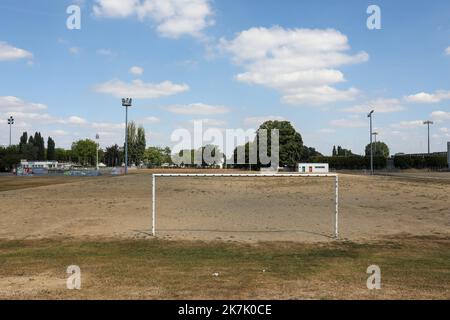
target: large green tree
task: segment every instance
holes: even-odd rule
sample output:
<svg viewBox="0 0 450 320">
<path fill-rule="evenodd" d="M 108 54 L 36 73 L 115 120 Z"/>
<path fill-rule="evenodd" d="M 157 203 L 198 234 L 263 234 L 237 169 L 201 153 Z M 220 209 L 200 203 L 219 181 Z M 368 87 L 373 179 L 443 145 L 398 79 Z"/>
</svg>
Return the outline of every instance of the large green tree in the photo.
<svg viewBox="0 0 450 320">
<path fill-rule="evenodd" d="M 19 147 L 21 153 L 23 151 L 23 147 L 28 143 L 28 134 L 27 132 L 23 132 L 22 137 L 21 135 L 20 140 Z"/>
<path fill-rule="evenodd" d="M 115 145 L 108 147 L 105 152 L 104 157 L 105 164 L 109 167 L 114 167 L 121 166 L 123 161 L 123 152 L 120 151 L 119 147 L 116 143 Z"/>
<path fill-rule="evenodd" d="M 56 148 L 55 151 L 55 160 L 59 161 L 60 162 L 72 162 L 73 154 L 72 150 L 66 150 L 62 148 Z"/>
<path fill-rule="evenodd" d="M 289 121 L 266 121 L 258 128 L 256 139 L 259 147 L 260 144 L 261 133 L 263 129 L 267 130 L 268 144 L 268 155 L 271 156 L 271 134 L 272 130 L 277 129 L 279 132 L 279 162 L 280 166 L 289 166 L 293 167 L 303 159 L 307 157 L 302 138 Z"/>
<path fill-rule="evenodd" d="M 54 140 L 50 137 L 48 137 L 47 146 L 47 160 L 52 161 L 56 160 L 55 145 L 55 144 Z"/>
<path fill-rule="evenodd" d="M 44 161 L 46 160 L 45 153 L 45 145 L 44 138 L 42 137 L 40 132 L 36 132 L 33 139 L 34 143 L 34 145 L 37 149 L 37 158 L 36 160 L 40 161 Z"/>
<path fill-rule="evenodd" d="M 386 143 L 379 141 L 375 143 L 373 143 L 373 152 L 374 156 L 379 157 L 383 157 L 388 158 L 390 154 L 390 152 L 389 148 Z M 370 143 L 366 146 L 365 151 L 366 156 L 370 156 L 371 152 L 371 150 Z"/>
<path fill-rule="evenodd" d="M 170 148 L 166 147 L 167 148 L 154 147 L 150 147 L 145 150 L 144 159 L 144 161 L 148 167 L 157 167 L 167 163 L 167 164 L 171 164 L 172 163 L 171 156 L 171 152 Z"/>
<path fill-rule="evenodd" d="M 91 165 L 95 165 L 96 161 L 97 147 L 96 142 L 89 139 L 84 139 L 86 140 L 81 140 L 77 141 L 72 144 L 72 150 L 73 154 L 76 158 L 78 161 L 78 163 L 84 166 Z"/>
<path fill-rule="evenodd" d="M 137 130 L 137 132 L 135 144 L 135 152 L 134 159 L 136 164 L 138 165 L 142 163 L 144 159 L 144 155 L 146 147 L 146 143 L 145 130 L 141 125 Z"/>
<path fill-rule="evenodd" d="M 133 163 L 139 165 L 144 159 L 144 155 L 146 146 L 145 129 L 140 125 L 137 129 L 135 122 L 131 121 L 133 122 L 129 122 L 127 131 L 128 135 L 128 155 L 129 163 Z"/>
<path fill-rule="evenodd" d="M 0 146 L 0 172 L 9 171 L 10 171 L 17 166 L 20 162 L 22 156 L 19 149 L 19 146 L 15 145 L 11 145 L 13 146 L 7 147 L 5 148 Z"/>
</svg>

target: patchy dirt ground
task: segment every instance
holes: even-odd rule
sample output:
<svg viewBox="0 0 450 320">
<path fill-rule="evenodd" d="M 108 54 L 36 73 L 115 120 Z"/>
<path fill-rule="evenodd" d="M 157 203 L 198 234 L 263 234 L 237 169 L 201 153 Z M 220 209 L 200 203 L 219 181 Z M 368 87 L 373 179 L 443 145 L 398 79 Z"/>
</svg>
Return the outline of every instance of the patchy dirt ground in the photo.
<svg viewBox="0 0 450 320">
<path fill-rule="evenodd" d="M 217 240 L 247 242 L 268 241 L 293 241 L 304 242 L 331 241 L 334 229 L 334 182 L 331 178 L 198 178 L 157 178 L 157 232 L 159 237 L 178 240 Z M 74 181 L 67 178 L 69 183 L 0 192 L 0 239 L 18 239 L 71 238 L 86 239 L 106 238 L 125 239 L 148 238 L 151 227 L 151 174 L 145 173 L 119 177 L 105 177 Z M 450 184 L 443 181 L 406 180 L 396 177 L 374 177 L 350 175 L 340 175 L 340 233 L 342 238 L 354 241 L 381 239 L 398 234 L 450 236 Z"/>
<path fill-rule="evenodd" d="M 341 174 L 340 179 L 340 225 L 341 241 L 332 239 L 334 220 L 334 179 L 282 178 L 163 178 L 157 180 L 157 240 L 150 236 L 151 221 L 151 172 L 145 171 L 125 177 L 106 177 L 78 179 L 61 177 L 57 179 L 0 177 L 0 211 L 0 299 L 341 299 L 449 299 L 450 184 L 446 180 Z M 80 265 L 82 272 L 82 291 L 66 290 L 66 267 L 73 264 Z M 366 288 L 367 267 L 373 264 L 380 265 L 382 272 L 382 290 L 371 291 Z"/>
</svg>

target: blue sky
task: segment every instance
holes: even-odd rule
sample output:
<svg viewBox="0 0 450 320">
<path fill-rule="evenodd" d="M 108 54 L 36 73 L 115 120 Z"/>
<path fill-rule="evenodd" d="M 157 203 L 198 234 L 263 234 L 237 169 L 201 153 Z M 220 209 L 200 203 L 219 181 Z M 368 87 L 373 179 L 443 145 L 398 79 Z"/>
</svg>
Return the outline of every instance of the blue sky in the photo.
<svg viewBox="0 0 450 320">
<path fill-rule="evenodd" d="M 192 121 L 203 119 L 205 127 L 216 127 L 220 129 L 255 128 L 266 119 L 283 119 L 291 121 L 302 135 L 306 145 L 315 147 L 324 154 L 330 154 L 333 145 L 340 145 L 361 154 L 369 140 L 367 113 L 373 107 L 376 111 L 373 122 L 380 139 L 388 144 L 393 152 L 426 152 L 426 128 L 421 122 L 430 119 L 436 121 L 432 128 L 432 151 L 444 151 L 450 137 L 450 3 L 446 1 L 348 1 L 190 0 L 99 0 L 71 1 L 43 0 L 37 1 L 1 0 L 0 11 L 0 118 L 0 145 L 8 144 L 9 132 L 6 120 L 11 114 L 17 119 L 13 131 L 13 141 L 17 141 L 22 131 L 41 131 L 45 136 L 52 135 L 59 147 L 70 147 L 72 140 L 90 138 L 100 133 L 102 147 L 115 143 L 122 144 L 124 111 L 120 103 L 120 96 L 131 96 L 136 99 L 129 117 L 146 128 L 148 145 L 173 146 L 170 137 L 175 128 L 192 128 Z M 73 3 L 81 7 L 81 30 L 70 30 L 66 27 L 67 7 Z M 368 5 L 379 5 L 381 12 L 381 30 L 369 30 L 366 25 Z"/>
</svg>

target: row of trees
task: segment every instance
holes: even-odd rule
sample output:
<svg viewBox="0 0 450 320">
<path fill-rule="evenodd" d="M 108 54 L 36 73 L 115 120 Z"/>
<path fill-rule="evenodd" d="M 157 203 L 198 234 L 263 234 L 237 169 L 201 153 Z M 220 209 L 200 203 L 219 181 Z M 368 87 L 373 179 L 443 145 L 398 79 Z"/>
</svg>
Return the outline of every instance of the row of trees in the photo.
<svg viewBox="0 0 450 320">
<path fill-rule="evenodd" d="M 260 145 L 260 141 L 267 138 L 267 157 L 272 157 L 271 142 L 271 133 L 276 129 L 279 133 L 279 140 L 278 161 L 280 166 L 287 167 L 294 167 L 301 162 L 323 161 L 330 163 L 332 167 L 339 168 L 344 167 L 355 168 L 365 166 L 367 160 L 340 146 L 333 146 L 332 157 L 324 157 L 314 148 L 305 146 L 301 134 L 287 121 L 266 121 L 258 129 L 254 140 L 243 145 L 236 147 L 231 158 L 227 159 L 218 146 L 207 145 L 197 150 L 183 150 L 177 155 L 186 160 L 183 164 L 195 166 L 199 164 L 204 167 L 217 165 L 221 161 L 228 167 L 249 168 L 250 156 Z M 13 164 L 17 164 L 21 159 L 34 160 L 56 160 L 62 162 L 76 162 L 84 166 L 95 165 L 97 158 L 97 149 L 99 162 L 103 162 L 109 167 L 121 166 L 124 161 L 124 149 L 115 144 L 103 150 L 99 149 L 95 141 L 88 139 L 76 141 L 72 145 L 70 151 L 55 147 L 55 141 L 49 136 L 46 149 L 44 139 L 39 132 L 30 136 L 25 132 L 21 137 L 18 146 L 0 149 L 0 166 L 9 170 Z M 128 154 L 129 164 L 139 165 L 144 164 L 150 167 L 160 166 L 164 164 L 172 164 L 172 157 L 170 148 L 146 147 L 145 129 L 141 126 L 137 127 L 133 121 L 128 124 Z M 386 159 L 389 155 L 389 148 L 384 142 L 373 143 L 374 156 L 378 159 Z M 253 169 L 271 165 L 263 162 L 259 157 L 259 152 L 255 151 L 257 164 L 251 164 Z M 211 163 L 202 158 L 205 153 L 211 155 L 217 162 Z M 237 158 L 244 151 L 245 157 L 244 161 Z M 370 155 L 370 144 L 365 149 L 366 155 Z M 382 166 L 383 160 L 376 160 Z M 347 160 L 339 159 L 334 158 L 348 158 Z"/>
<path fill-rule="evenodd" d="M 29 136 L 27 132 L 24 132 L 20 138 L 19 144 L 8 147 L 0 147 L 0 171 L 9 171 L 18 165 L 23 158 L 30 161 L 37 161 L 56 160 L 56 156 L 55 141 L 49 136 L 47 140 L 47 147 L 46 149 L 44 139 L 40 132 L 36 132 L 32 135 Z"/>
<path fill-rule="evenodd" d="M 336 149 L 336 146 L 333 146 L 332 155 L 333 157 L 340 156 L 349 157 L 347 156 L 352 156 L 354 155 L 352 151 L 348 149 L 342 148 L 342 147 L 338 145 Z"/>
<path fill-rule="evenodd" d="M 221 162 L 227 167 L 231 167 L 245 169 L 252 169 L 256 170 L 262 167 L 268 167 L 271 165 L 260 159 L 259 149 L 263 140 L 267 139 L 267 149 L 266 153 L 268 158 L 272 158 L 271 141 L 273 130 L 278 130 L 279 136 L 278 162 L 280 166 L 293 168 L 300 162 L 307 161 L 313 157 L 322 155 L 313 148 L 305 146 L 302 139 L 301 134 L 297 132 L 290 122 L 286 121 L 266 121 L 258 129 L 254 140 L 243 145 L 236 147 L 231 158 L 228 160 L 218 146 L 211 145 L 207 145 L 195 150 L 182 150 L 177 156 L 183 160 L 181 164 L 187 166 L 201 166 L 203 167 L 214 166 Z M 207 160 L 202 156 L 206 154 L 211 158 Z M 250 158 L 254 155 L 255 159 Z"/>
<path fill-rule="evenodd" d="M 372 143 L 373 147 L 373 155 L 376 157 L 383 157 L 388 158 L 390 154 L 390 151 L 388 146 L 383 142 L 374 142 Z M 358 156 L 351 151 L 353 150 L 345 149 L 338 145 L 337 147 L 333 145 L 332 156 L 335 157 L 349 157 Z M 371 151 L 370 143 L 366 146 L 365 151 L 365 155 L 370 157 Z"/>
<path fill-rule="evenodd" d="M 25 159 L 32 161 L 36 161 L 55 160 L 55 144 L 54 140 L 50 137 L 48 137 L 47 144 L 47 150 L 45 146 L 44 138 L 42 137 L 40 132 L 35 132 L 34 136 L 32 135 L 28 136 L 28 132 L 24 132 L 20 138 L 19 146 L 19 152 L 23 157 Z"/>
</svg>

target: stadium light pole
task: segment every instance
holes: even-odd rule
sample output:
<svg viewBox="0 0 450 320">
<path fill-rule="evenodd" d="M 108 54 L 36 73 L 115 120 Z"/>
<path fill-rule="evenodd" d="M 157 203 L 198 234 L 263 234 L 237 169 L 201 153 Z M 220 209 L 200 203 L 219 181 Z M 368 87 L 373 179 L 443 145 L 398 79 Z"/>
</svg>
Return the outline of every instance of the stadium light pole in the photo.
<svg viewBox="0 0 450 320">
<path fill-rule="evenodd" d="M 100 137 L 99 134 L 96 134 L 96 141 L 97 139 L 96 148 L 96 169 L 98 172 L 99 168 L 99 142 L 98 142 Z"/>
<path fill-rule="evenodd" d="M 10 118 L 8 118 L 9 131 L 9 145 L 11 148 L 11 138 L 12 126 L 14 123 L 14 119 L 11 115 Z"/>
<path fill-rule="evenodd" d="M 432 125 L 435 123 L 432 121 L 428 120 L 423 122 L 424 125 L 427 125 L 428 129 L 428 156 L 430 153 L 430 125 Z"/>
<path fill-rule="evenodd" d="M 373 131 L 372 133 L 373 126 L 372 121 L 374 110 L 373 110 L 368 114 L 368 118 L 370 118 L 370 140 L 371 158 L 370 162 L 371 170 L 371 175 L 375 174 L 374 173 L 373 162 Z"/>
<path fill-rule="evenodd" d="M 128 108 L 132 106 L 132 98 L 123 98 L 122 101 L 122 106 L 125 107 L 126 111 L 125 124 L 125 176 L 128 172 Z"/>
</svg>

